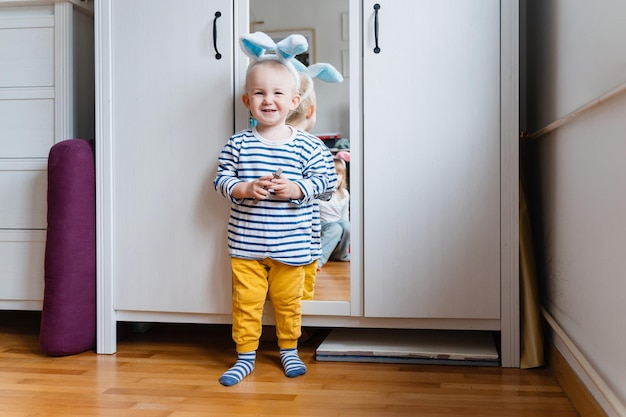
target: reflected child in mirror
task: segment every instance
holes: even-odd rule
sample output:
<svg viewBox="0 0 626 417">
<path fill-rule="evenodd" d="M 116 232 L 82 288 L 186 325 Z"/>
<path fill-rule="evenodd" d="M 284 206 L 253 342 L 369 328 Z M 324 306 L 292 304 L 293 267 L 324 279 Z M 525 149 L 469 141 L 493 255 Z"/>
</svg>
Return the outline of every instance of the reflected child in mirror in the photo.
<svg viewBox="0 0 626 417">
<path fill-rule="evenodd" d="M 301 99 L 299 106 L 291 112 L 286 121 L 287 124 L 309 133 L 317 121 L 317 101 L 313 77 L 328 83 L 341 83 L 343 79 L 342 75 L 329 63 L 316 63 L 308 67 L 293 59 L 294 66 L 298 69 L 300 77 L 300 87 L 299 92 Z M 319 258 L 322 254 L 321 249 L 321 220 L 319 210 L 319 200 L 316 199 L 314 203 L 312 244 L 311 253 L 313 261 L 305 267 L 305 278 L 303 300 L 312 300 L 314 296 L 314 291 Z M 334 170 L 333 156 L 330 151 L 322 141 L 316 138 L 326 149 L 324 156 L 330 170 Z M 329 192 L 318 198 L 322 200 L 327 200 L 331 198 L 333 192 Z"/>
<path fill-rule="evenodd" d="M 300 104 L 287 118 L 286 123 L 298 129 L 308 132 L 312 129 L 316 122 L 316 97 L 313 80 L 306 74 L 300 72 L 300 94 L 301 100 Z M 303 300 L 312 300 L 314 296 L 314 290 L 317 270 L 318 260 L 321 255 L 321 225 L 319 205 L 319 201 L 317 198 L 314 203 L 313 216 L 313 231 L 311 239 L 311 250 L 312 262 L 304 267 L 305 273 Z M 332 162 L 333 156 L 323 143 L 321 144 L 326 148 L 325 155 L 325 159 Z"/>
<path fill-rule="evenodd" d="M 337 175 L 337 189 L 333 194 L 331 199 L 327 201 L 320 201 L 321 233 L 322 254 L 318 261 L 318 270 L 322 268 L 329 260 L 344 261 L 350 261 L 350 226 L 349 215 L 350 197 L 347 185 L 347 167 L 346 162 L 349 162 L 349 153 L 345 152 L 339 152 L 334 159 L 335 168 Z"/>
</svg>

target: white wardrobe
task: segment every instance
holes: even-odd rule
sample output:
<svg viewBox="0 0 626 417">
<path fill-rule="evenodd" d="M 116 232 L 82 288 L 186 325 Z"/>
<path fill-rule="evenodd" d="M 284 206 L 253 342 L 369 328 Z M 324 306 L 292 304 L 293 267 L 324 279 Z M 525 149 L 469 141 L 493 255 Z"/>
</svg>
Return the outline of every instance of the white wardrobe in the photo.
<svg viewBox="0 0 626 417">
<path fill-rule="evenodd" d="M 349 0 L 350 88 L 352 231 L 351 302 L 309 302 L 304 307 L 304 324 L 347 327 L 466 329 L 501 332 L 503 366 L 519 365 L 517 275 L 517 1 Z M 114 353 L 116 321 L 230 322 L 230 270 L 225 237 L 229 203 L 215 192 L 212 185 L 219 151 L 231 133 L 245 127 L 246 116 L 239 99 L 246 63 L 237 45 L 238 34 L 249 31 L 247 0 L 103 0 L 96 4 L 98 235 L 99 324 L 98 353 Z"/>
</svg>

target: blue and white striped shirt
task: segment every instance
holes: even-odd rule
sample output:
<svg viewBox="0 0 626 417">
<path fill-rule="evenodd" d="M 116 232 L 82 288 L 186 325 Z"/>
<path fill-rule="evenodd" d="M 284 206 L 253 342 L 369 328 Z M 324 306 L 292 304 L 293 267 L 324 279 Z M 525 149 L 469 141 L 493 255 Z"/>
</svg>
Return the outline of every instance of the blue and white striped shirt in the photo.
<svg viewBox="0 0 626 417">
<path fill-rule="evenodd" d="M 328 163 L 328 149 L 318 138 L 302 131 L 294 129 L 290 138 L 280 142 L 269 141 L 261 137 L 256 129 L 239 131 L 230 138 L 220 154 L 217 175 L 214 182 L 215 189 L 231 200 L 231 210 L 228 227 L 228 244 L 231 257 L 250 259 L 261 259 L 270 258 L 289 265 L 307 265 L 316 257 L 313 217 L 319 215 L 316 198 L 321 194 L 335 189 L 337 180 L 334 166 Z M 256 202 L 252 199 L 236 199 L 232 197 L 232 190 L 238 183 L 252 181 L 262 176 L 270 175 L 279 168 L 283 169 L 280 177 L 285 177 L 299 185 L 305 196 L 299 200 L 278 200 L 271 193 L 267 199 Z"/>
</svg>

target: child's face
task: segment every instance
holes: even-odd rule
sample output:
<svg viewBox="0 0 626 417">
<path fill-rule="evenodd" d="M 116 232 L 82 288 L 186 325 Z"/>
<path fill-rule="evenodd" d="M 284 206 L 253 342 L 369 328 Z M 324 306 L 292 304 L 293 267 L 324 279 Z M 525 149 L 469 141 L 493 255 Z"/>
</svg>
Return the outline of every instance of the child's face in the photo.
<svg viewBox="0 0 626 417">
<path fill-rule="evenodd" d="M 300 101 L 299 96 L 295 94 L 295 81 L 290 71 L 283 64 L 273 64 L 263 63 L 257 65 L 249 72 L 247 80 L 247 90 L 242 99 L 244 104 L 251 112 L 260 127 L 270 127 L 284 124 L 289 112 L 297 107 Z"/>
</svg>

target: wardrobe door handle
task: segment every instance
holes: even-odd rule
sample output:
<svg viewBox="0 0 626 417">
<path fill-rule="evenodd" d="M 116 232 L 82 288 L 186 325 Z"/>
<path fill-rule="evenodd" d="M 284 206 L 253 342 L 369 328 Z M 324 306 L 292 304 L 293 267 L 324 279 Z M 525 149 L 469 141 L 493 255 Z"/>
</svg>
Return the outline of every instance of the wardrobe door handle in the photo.
<svg viewBox="0 0 626 417">
<path fill-rule="evenodd" d="M 380 4 L 376 3 L 377 4 L 374 4 L 373 8 L 375 12 L 374 31 L 375 39 L 375 44 L 374 53 L 378 54 L 381 50 L 378 43 L 379 39 L 379 16 Z"/>
<path fill-rule="evenodd" d="M 215 52 L 215 57 L 218 61 L 219 60 L 223 57 L 222 56 L 219 52 L 217 46 L 217 19 L 222 16 L 221 12 L 217 11 L 216 13 L 215 11 L 215 17 L 213 23 L 213 44 Z"/>
</svg>

